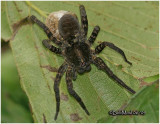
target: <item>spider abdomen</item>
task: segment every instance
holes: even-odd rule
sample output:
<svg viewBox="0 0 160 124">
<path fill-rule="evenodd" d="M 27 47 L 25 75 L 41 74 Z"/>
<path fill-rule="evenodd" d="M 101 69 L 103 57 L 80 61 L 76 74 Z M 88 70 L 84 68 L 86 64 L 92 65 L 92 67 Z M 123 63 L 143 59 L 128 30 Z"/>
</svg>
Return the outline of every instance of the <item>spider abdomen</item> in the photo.
<svg viewBox="0 0 160 124">
<path fill-rule="evenodd" d="M 65 30 L 70 28 L 71 27 L 64 22 L 68 22 L 67 21 L 65 17 L 67 16 L 64 15 L 69 15 L 68 17 L 71 17 L 75 19 L 73 20 L 78 20 L 76 14 L 74 14 L 74 13 L 62 10 L 60 11 L 54 12 L 49 15 L 46 20 L 46 25 L 49 29 L 53 35 L 55 38 L 56 36 L 56 38 L 59 42 L 61 39 L 61 38 L 66 31 Z M 62 23 L 65 29 L 64 29 L 61 27 Z M 61 35 L 60 33 L 61 31 Z"/>
</svg>

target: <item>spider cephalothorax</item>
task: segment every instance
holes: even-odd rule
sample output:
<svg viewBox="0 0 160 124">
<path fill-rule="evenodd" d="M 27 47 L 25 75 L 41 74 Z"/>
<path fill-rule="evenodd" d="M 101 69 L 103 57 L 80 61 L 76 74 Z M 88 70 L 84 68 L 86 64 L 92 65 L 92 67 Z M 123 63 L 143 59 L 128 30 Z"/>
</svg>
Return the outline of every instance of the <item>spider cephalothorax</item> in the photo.
<svg viewBox="0 0 160 124">
<path fill-rule="evenodd" d="M 75 14 L 65 11 L 61 11 L 60 16 L 58 16 L 58 21 L 53 24 L 55 25 L 56 23 L 56 29 L 54 30 L 51 24 L 46 24 L 46 25 L 39 20 L 34 16 L 33 15 L 28 18 L 35 23 L 37 23 L 44 31 L 47 35 L 49 39 L 45 40 L 42 41 L 43 45 L 51 51 L 57 54 L 62 55 L 65 59 L 64 63 L 61 65 L 56 76 L 54 83 L 54 88 L 57 106 L 56 104 L 56 112 L 54 120 L 55 119 L 56 121 L 59 111 L 60 105 L 59 84 L 62 77 L 65 72 L 66 72 L 66 81 L 69 94 L 74 97 L 87 114 L 89 115 L 89 113 L 81 98 L 79 96 L 74 90 L 73 87 L 72 80 L 76 80 L 76 73 L 82 74 L 83 73 L 88 72 L 92 69 L 91 68 L 90 64 L 94 64 L 99 69 L 105 72 L 108 76 L 114 80 L 120 85 L 126 89 L 130 92 L 134 94 L 136 92 L 129 87 L 111 71 L 101 58 L 96 56 L 98 54 L 107 46 L 119 53 L 121 54 L 126 62 L 131 65 L 131 64 L 127 59 L 123 51 L 112 43 L 108 42 L 103 42 L 96 47 L 95 50 L 91 50 L 91 46 L 94 42 L 100 30 L 99 26 L 95 26 L 95 27 L 90 37 L 87 39 L 88 26 L 88 22 L 86 13 L 85 9 L 83 5 L 80 5 L 81 26 L 79 23 L 77 18 Z M 56 47 L 48 43 L 51 41 L 59 46 L 59 48 Z M 54 20 L 48 20 L 50 21 L 48 22 L 52 21 Z"/>
</svg>

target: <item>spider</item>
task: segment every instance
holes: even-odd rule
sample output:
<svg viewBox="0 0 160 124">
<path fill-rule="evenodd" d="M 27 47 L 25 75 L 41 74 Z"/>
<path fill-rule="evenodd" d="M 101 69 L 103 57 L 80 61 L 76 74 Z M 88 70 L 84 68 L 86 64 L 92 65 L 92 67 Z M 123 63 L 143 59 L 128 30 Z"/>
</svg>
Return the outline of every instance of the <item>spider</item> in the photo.
<svg viewBox="0 0 160 124">
<path fill-rule="evenodd" d="M 82 74 L 91 70 L 91 64 L 93 64 L 100 70 L 104 71 L 107 75 L 121 86 L 128 90 L 130 93 L 135 94 L 136 92 L 128 86 L 120 79 L 116 76 L 104 62 L 100 57 L 96 56 L 107 46 L 112 49 L 121 54 L 124 59 L 128 64 L 132 65 L 132 63 L 128 61 L 123 51 L 112 43 L 106 41 L 101 43 L 93 50 L 92 51 L 91 46 L 94 42 L 100 30 L 100 26 L 95 26 L 91 35 L 87 40 L 88 24 L 87 16 L 84 5 L 79 5 L 81 20 L 81 26 L 79 23 L 78 19 L 74 16 L 70 14 L 65 14 L 60 18 L 58 26 L 59 33 L 61 37 L 61 41 L 59 42 L 56 37 L 54 37 L 49 28 L 43 23 L 39 20 L 33 15 L 28 18 L 34 23 L 38 24 L 44 31 L 48 37 L 49 39 L 44 40 L 42 41 L 43 45 L 47 48 L 52 52 L 59 55 L 63 56 L 65 59 L 64 63 L 59 67 L 54 83 L 54 89 L 56 100 L 56 113 L 54 119 L 55 120 L 56 120 L 60 109 L 60 100 L 59 87 L 60 81 L 65 72 L 66 74 L 66 82 L 68 91 L 71 96 L 74 97 L 86 113 L 87 115 L 91 115 L 90 114 L 81 98 L 75 91 L 73 88 L 72 80 L 76 80 L 77 76 L 76 76 L 78 72 L 78 74 Z M 50 44 L 50 40 L 54 43 L 60 47 L 58 48 Z"/>
</svg>

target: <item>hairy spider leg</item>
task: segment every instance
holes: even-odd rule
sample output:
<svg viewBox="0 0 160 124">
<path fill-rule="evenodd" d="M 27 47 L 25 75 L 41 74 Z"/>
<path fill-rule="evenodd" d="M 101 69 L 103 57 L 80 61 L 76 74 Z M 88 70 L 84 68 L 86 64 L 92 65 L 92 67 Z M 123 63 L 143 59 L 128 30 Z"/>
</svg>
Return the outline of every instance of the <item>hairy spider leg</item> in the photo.
<svg viewBox="0 0 160 124">
<path fill-rule="evenodd" d="M 96 45 L 95 52 L 97 54 L 98 54 L 107 46 L 112 49 L 116 51 L 117 52 L 122 55 L 125 61 L 126 62 L 131 65 L 132 65 L 132 63 L 128 61 L 123 51 L 112 43 L 108 42 L 102 42 L 102 43 L 97 46 Z"/>
<path fill-rule="evenodd" d="M 76 68 L 72 68 L 72 77 L 74 82 L 77 78 L 77 73 L 75 69 Z"/>
<path fill-rule="evenodd" d="M 81 26 L 84 32 L 83 36 L 84 35 L 86 38 L 88 31 L 88 22 L 87 15 L 85 9 L 86 8 L 82 5 L 79 6 L 80 11 L 81 21 Z"/>
<path fill-rule="evenodd" d="M 72 72 L 72 68 L 73 67 L 69 66 L 66 73 L 66 78 L 67 88 L 70 95 L 73 96 L 80 105 L 84 110 L 85 111 L 87 115 L 91 115 L 90 114 L 87 109 L 82 100 L 79 96 L 75 91 L 73 88 L 72 79 L 72 74 L 73 76 Z"/>
<path fill-rule="evenodd" d="M 89 45 L 93 44 L 96 39 L 97 36 L 100 30 L 100 27 L 99 26 L 95 26 L 90 37 L 89 36 L 88 42 L 91 44 Z"/>
<path fill-rule="evenodd" d="M 28 18 L 42 28 L 47 35 L 50 40 L 54 42 L 52 43 L 58 44 L 56 45 L 60 45 L 63 43 L 56 41 L 58 40 L 54 37 L 53 36 L 53 35 L 47 26 L 33 15 Z"/>
<path fill-rule="evenodd" d="M 48 39 L 46 39 L 42 41 L 43 45 L 51 51 L 57 54 L 61 54 L 62 53 L 61 49 L 58 48 L 48 43 L 51 41 Z"/>
<path fill-rule="evenodd" d="M 58 70 L 58 72 L 55 79 L 54 84 L 54 89 L 56 100 L 56 112 L 54 120 L 56 120 L 59 112 L 60 106 L 60 101 L 59 88 L 60 81 L 63 75 L 66 70 L 67 66 L 67 64 L 63 63 L 65 64 L 62 64 Z"/>
<path fill-rule="evenodd" d="M 113 73 L 109 68 L 100 57 L 96 57 L 94 58 L 93 59 L 93 64 L 95 64 L 98 68 L 99 69 L 105 71 L 103 72 L 107 72 L 105 73 L 114 80 L 123 87 L 133 94 L 137 93 L 128 86 L 120 79 L 114 74 Z"/>
</svg>

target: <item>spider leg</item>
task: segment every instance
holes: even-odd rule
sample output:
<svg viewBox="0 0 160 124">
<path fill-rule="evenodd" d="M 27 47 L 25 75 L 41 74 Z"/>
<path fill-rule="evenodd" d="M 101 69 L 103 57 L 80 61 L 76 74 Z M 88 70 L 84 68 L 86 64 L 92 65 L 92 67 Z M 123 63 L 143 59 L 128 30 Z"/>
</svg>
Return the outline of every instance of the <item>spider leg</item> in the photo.
<svg viewBox="0 0 160 124">
<path fill-rule="evenodd" d="M 42 41 L 43 45 L 51 51 L 57 54 L 61 54 L 62 53 L 61 49 L 58 48 L 48 43 L 51 41 L 48 39 L 46 39 Z"/>
<path fill-rule="evenodd" d="M 64 64 L 61 65 L 56 76 L 54 83 L 54 89 L 56 100 L 56 112 L 54 120 L 56 120 L 59 112 L 60 106 L 60 101 L 59 88 L 60 81 L 63 75 L 66 70 L 67 66 L 68 65 L 64 63 Z"/>
<path fill-rule="evenodd" d="M 133 94 L 137 93 L 128 86 L 120 79 L 114 74 L 113 73 L 109 68 L 100 57 L 96 57 L 94 58 L 93 59 L 93 64 L 95 64 L 98 68 L 99 69 L 104 71 L 107 75 L 113 79 L 120 85 L 126 89 Z"/>
<path fill-rule="evenodd" d="M 53 35 L 47 26 L 33 15 L 28 18 L 35 23 L 44 30 L 45 33 L 47 34 L 48 38 L 56 44 L 59 45 L 61 45 L 61 42 L 58 42 L 56 38 L 54 37 L 53 36 Z"/>
<path fill-rule="evenodd" d="M 108 42 L 102 42 L 102 43 L 98 45 L 95 49 L 95 53 L 98 54 L 107 46 L 114 50 L 123 56 L 123 57 L 125 61 L 126 62 L 131 65 L 132 65 L 132 63 L 128 61 L 123 51 L 112 43 Z"/>
<path fill-rule="evenodd" d="M 73 96 L 80 105 L 89 116 L 90 114 L 87 109 L 82 100 L 79 96 L 75 91 L 73 88 L 72 79 L 72 68 L 73 67 L 69 66 L 66 73 L 66 78 L 67 88 L 70 95 Z"/>
<path fill-rule="evenodd" d="M 85 9 L 86 8 L 82 5 L 79 6 L 80 11 L 81 21 L 81 26 L 84 31 L 84 36 L 87 36 L 88 30 L 88 22 L 87 15 Z"/>
<path fill-rule="evenodd" d="M 72 72 L 73 76 L 72 74 L 73 81 L 75 81 L 77 77 L 77 73 L 75 69 L 76 68 L 72 68 Z"/>
<path fill-rule="evenodd" d="M 92 44 L 93 44 L 96 39 L 97 36 L 100 30 L 100 27 L 99 26 L 95 26 L 91 35 L 88 40 L 89 43 Z"/>
</svg>

